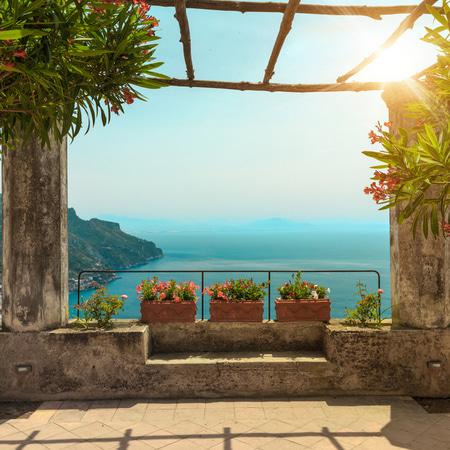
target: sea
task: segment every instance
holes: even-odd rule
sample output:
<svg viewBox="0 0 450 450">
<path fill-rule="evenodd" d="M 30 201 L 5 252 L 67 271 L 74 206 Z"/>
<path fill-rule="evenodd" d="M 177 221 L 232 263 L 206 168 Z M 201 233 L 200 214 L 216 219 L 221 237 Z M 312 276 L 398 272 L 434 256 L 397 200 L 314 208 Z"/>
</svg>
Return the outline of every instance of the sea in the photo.
<svg viewBox="0 0 450 450">
<path fill-rule="evenodd" d="M 382 298 L 382 310 L 390 307 L 389 226 L 382 224 L 353 224 L 334 226 L 321 225 L 297 230 L 222 230 L 134 231 L 127 232 L 141 238 L 152 241 L 165 252 L 163 258 L 151 260 L 146 264 L 134 268 L 129 272 L 116 274 L 121 278 L 110 282 L 108 287 L 111 294 L 128 295 L 124 309 L 115 318 L 140 319 L 140 305 L 135 288 L 142 280 L 156 276 L 161 280 L 193 281 L 201 287 L 202 275 L 197 271 L 204 271 L 203 287 L 229 279 L 252 278 L 256 282 L 267 281 L 270 273 L 270 298 L 266 295 L 264 319 L 275 319 L 274 300 L 277 296 L 277 287 L 288 281 L 295 272 L 302 271 L 302 280 L 330 288 L 331 318 L 345 318 L 345 308 L 353 309 L 360 296 L 354 295 L 358 290 L 357 283 L 362 282 L 369 292 L 377 292 L 379 284 L 384 291 Z M 209 319 L 208 295 L 204 296 L 202 306 L 201 291 L 199 291 L 197 319 Z M 70 314 L 75 314 L 73 307 L 78 301 L 78 293 L 70 293 Z M 93 291 L 80 292 L 80 301 L 87 300 Z M 389 318 L 389 310 L 384 316 Z"/>
</svg>

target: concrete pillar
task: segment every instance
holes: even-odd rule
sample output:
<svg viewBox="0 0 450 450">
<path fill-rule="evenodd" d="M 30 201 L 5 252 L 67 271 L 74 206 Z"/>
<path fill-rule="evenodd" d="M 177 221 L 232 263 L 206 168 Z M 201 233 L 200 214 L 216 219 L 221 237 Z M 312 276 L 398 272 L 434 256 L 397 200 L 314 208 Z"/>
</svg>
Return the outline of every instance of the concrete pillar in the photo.
<svg viewBox="0 0 450 450">
<path fill-rule="evenodd" d="M 67 188 L 67 139 L 58 144 L 51 140 L 51 149 L 43 148 L 33 136 L 28 142 L 15 150 L 8 148 L 3 148 L 2 165 L 2 295 L 3 299 L 2 316 L 3 330 L 16 332 L 41 330 L 57 328 L 67 323 L 68 307 L 68 263 Z"/>
<path fill-rule="evenodd" d="M 392 316 L 397 323 L 416 328 L 444 328 L 450 326 L 450 239 L 439 238 L 435 240 L 430 231 L 428 239 L 423 238 L 420 226 L 414 241 L 411 230 L 411 219 L 406 220 L 402 225 L 398 225 L 400 207 L 390 208 L 390 254 L 391 276 Z M 399 127 L 407 129 L 416 125 L 418 119 L 405 116 L 405 104 L 419 99 L 421 90 L 417 83 L 407 81 L 401 88 L 397 87 L 385 90 L 381 96 L 389 108 L 389 118 L 392 122 L 391 132 L 396 135 Z"/>
</svg>

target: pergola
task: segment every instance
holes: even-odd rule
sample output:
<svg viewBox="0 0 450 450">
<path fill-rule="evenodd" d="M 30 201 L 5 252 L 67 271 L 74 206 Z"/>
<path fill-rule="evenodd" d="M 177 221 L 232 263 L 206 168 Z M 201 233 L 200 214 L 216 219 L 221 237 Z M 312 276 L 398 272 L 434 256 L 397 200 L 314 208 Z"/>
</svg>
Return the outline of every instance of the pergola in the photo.
<svg viewBox="0 0 450 450">
<path fill-rule="evenodd" d="M 414 125 L 403 113 L 406 103 L 417 98 L 418 93 L 407 85 L 400 83 L 371 82 L 365 83 L 348 82 L 352 77 L 377 58 L 378 54 L 392 46 L 407 29 L 412 27 L 419 17 L 428 12 L 426 6 L 435 4 L 438 0 L 424 0 L 417 5 L 376 7 L 350 6 L 301 5 L 299 0 L 291 0 L 287 3 L 268 3 L 220 0 L 144 0 L 151 5 L 174 7 L 179 24 L 187 75 L 186 79 L 169 79 L 166 84 L 178 86 L 229 89 L 244 91 L 325 92 L 383 90 L 383 98 L 387 104 L 394 131 L 400 127 L 408 128 Z M 67 143 L 65 139 L 60 145 L 52 141 L 51 151 L 42 151 L 36 140 L 24 145 L 20 153 L 4 154 L 2 167 L 3 199 L 3 329 L 7 331 L 39 331 L 63 326 L 67 323 L 68 293 L 67 167 Z M 291 27 L 295 14 L 360 15 L 377 20 L 388 14 L 408 14 L 378 50 L 330 84 L 278 84 L 270 82 L 282 47 Z M 255 11 L 284 14 L 261 83 L 203 80 L 195 80 L 191 49 L 191 44 L 187 8 L 245 12 Z M 391 209 L 391 286 L 393 314 L 401 323 L 418 328 L 447 328 L 450 324 L 450 240 L 441 241 L 420 237 L 413 241 L 408 225 L 398 226 L 398 210 Z M 421 72 L 412 77 L 413 82 L 423 76 Z"/>
<path fill-rule="evenodd" d="M 412 28 L 419 17 L 428 13 L 426 5 L 434 5 L 438 0 L 424 0 L 417 5 L 383 6 L 365 6 L 361 5 L 349 6 L 315 5 L 301 4 L 301 0 L 291 0 L 287 3 L 217 0 L 144 0 L 151 5 L 165 7 L 171 7 L 175 9 L 175 17 L 179 23 L 180 35 L 186 68 L 186 79 L 173 78 L 165 82 L 172 86 L 177 86 L 228 89 L 244 91 L 293 92 L 315 92 L 362 91 L 381 90 L 393 84 L 384 82 L 347 82 L 354 76 L 380 56 L 382 52 L 393 46 L 396 42 L 407 30 Z M 400 14 L 407 15 L 384 43 L 375 51 L 356 66 L 350 69 L 344 74 L 338 77 L 335 83 L 325 84 L 291 84 L 271 83 L 277 61 L 286 39 L 292 27 L 292 23 L 296 14 L 332 15 L 341 16 L 364 16 L 376 20 L 382 20 L 382 16 Z M 260 83 L 206 80 L 199 80 L 195 78 L 190 35 L 190 27 L 187 14 L 187 8 L 220 11 L 281 13 L 283 16 L 277 36 L 265 70 Z M 412 78 L 420 78 L 424 73 L 412 74 Z"/>
</svg>

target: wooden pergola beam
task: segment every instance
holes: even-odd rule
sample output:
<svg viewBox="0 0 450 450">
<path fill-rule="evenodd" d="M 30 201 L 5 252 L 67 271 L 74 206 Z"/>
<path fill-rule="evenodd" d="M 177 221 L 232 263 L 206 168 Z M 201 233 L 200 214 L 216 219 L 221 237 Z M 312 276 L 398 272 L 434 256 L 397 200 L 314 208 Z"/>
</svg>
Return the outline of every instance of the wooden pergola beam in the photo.
<svg viewBox="0 0 450 450">
<path fill-rule="evenodd" d="M 290 0 L 285 10 L 278 34 L 266 69 L 263 81 L 265 85 L 273 77 L 275 65 L 282 47 L 286 38 L 292 27 L 292 23 L 294 19 L 300 0 Z"/>
<path fill-rule="evenodd" d="M 330 15 L 355 15 L 366 16 L 373 19 L 380 20 L 383 15 L 405 14 L 409 14 L 415 9 L 417 5 L 377 6 L 370 6 L 358 5 L 354 6 L 346 5 L 339 6 L 317 5 L 300 4 L 297 8 L 296 13 L 305 14 Z M 186 8 L 225 11 L 234 11 L 243 13 L 248 12 L 273 12 L 284 13 L 288 4 L 280 2 L 261 2 L 218 0 L 186 0 Z M 175 0 L 144 0 L 150 5 L 165 7 L 175 7 Z"/>
<path fill-rule="evenodd" d="M 192 59 L 191 49 L 191 45 L 190 32 L 188 20 L 186 12 L 186 0 L 175 0 L 175 8 L 176 12 L 174 16 L 179 23 L 180 31 L 180 42 L 182 42 L 184 56 L 186 67 L 187 76 L 190 80 L 194 79 L 194 71 Z"/>
<path fill-rule="evenodd" d="M 428 11 L 425 5 L 433 5 L 438 0 L 424 0 L 402 21 L 400 25 L 388 39 L 373 53 L 359 64 L 344 75 L 337 78 L 337 83 L 344 82 L 366 67 L 381 55 L 381 53 L 390 48 L 408 29 L 413 28 L 414 24 L 418 18 Z"/>
<path fill-rule="evenodd" d="M 335 92 L 345 92 L 352 91 L 354 92 L 383 90 L 390 86 L 400 85 L 402 82 L 361 82 L 343 83 L 321 84 L 292 84 L 266 83 L 236 82 L 204 80 L 173 79 L 164 80 L 164 83 L 171 86 L 203 88 L 222 89 L 245 91 L 289 92 L 298 93 Z M 162 81 L 159 79 L 148 78 L 153 81 Z"/>
</svg>

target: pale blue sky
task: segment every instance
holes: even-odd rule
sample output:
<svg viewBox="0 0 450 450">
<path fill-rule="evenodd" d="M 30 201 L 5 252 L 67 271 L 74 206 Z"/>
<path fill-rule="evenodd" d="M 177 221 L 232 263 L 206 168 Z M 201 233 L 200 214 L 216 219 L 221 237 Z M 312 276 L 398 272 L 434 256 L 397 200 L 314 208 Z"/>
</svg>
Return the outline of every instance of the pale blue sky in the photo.
<svg viewBox="0 0 450 450">
<path fill-rule="evenodd" d="M 148 219 L 195 219 L 223 218 L 245 220 L 278 217 L 296 220 L 339 219 L 387 221 L 387 214 L 380 212 L 369 196 L 363 195 L 363 188 L 370 183 L 372 161 L 360 153 L 371 148 L 367 135 L 377 122 L 388 120 L 388 112 L 378 92 L 356 93 L 271 93 L 168 87 L 158 90 L 144 92 L 149 102 L 138 102 L 125 108 L 125 114 L 114 118 L 108 127 L 97 126 L 86 136 L 80 135 L 69 147 L 69 203 L 83 219 L 109 214 Z M 331 83 L 371 54 L 394 30 L 405 16 L 385 17 L 382 22 L 362 17 L 297 15 L 275 69 L 274 83 Z M 279 27 L 282 14 L 211 12 L 188 9 L 196 79 L 261 82 Z M 429 18 L 422 20 L 397 43 L 386 59 L 353 77 L 350 81 L 392 80 L 416 73 L 434 62 L 435 52 L 433 47 L 420 41 Z M 177 20 L 173 19 L 174 9 L 153 7 L 150 12 L 161 21 L 158 34 L 161 38 L 155 56 L 165 63 L 159 71 L 172 77 L 186 78 Z M 420 0 L 370 1 L 309 1 L 307 3 L 363 5 L 414 4 Z M 396 70 L 386 73 L 390 66 Z"/>
</svg>

